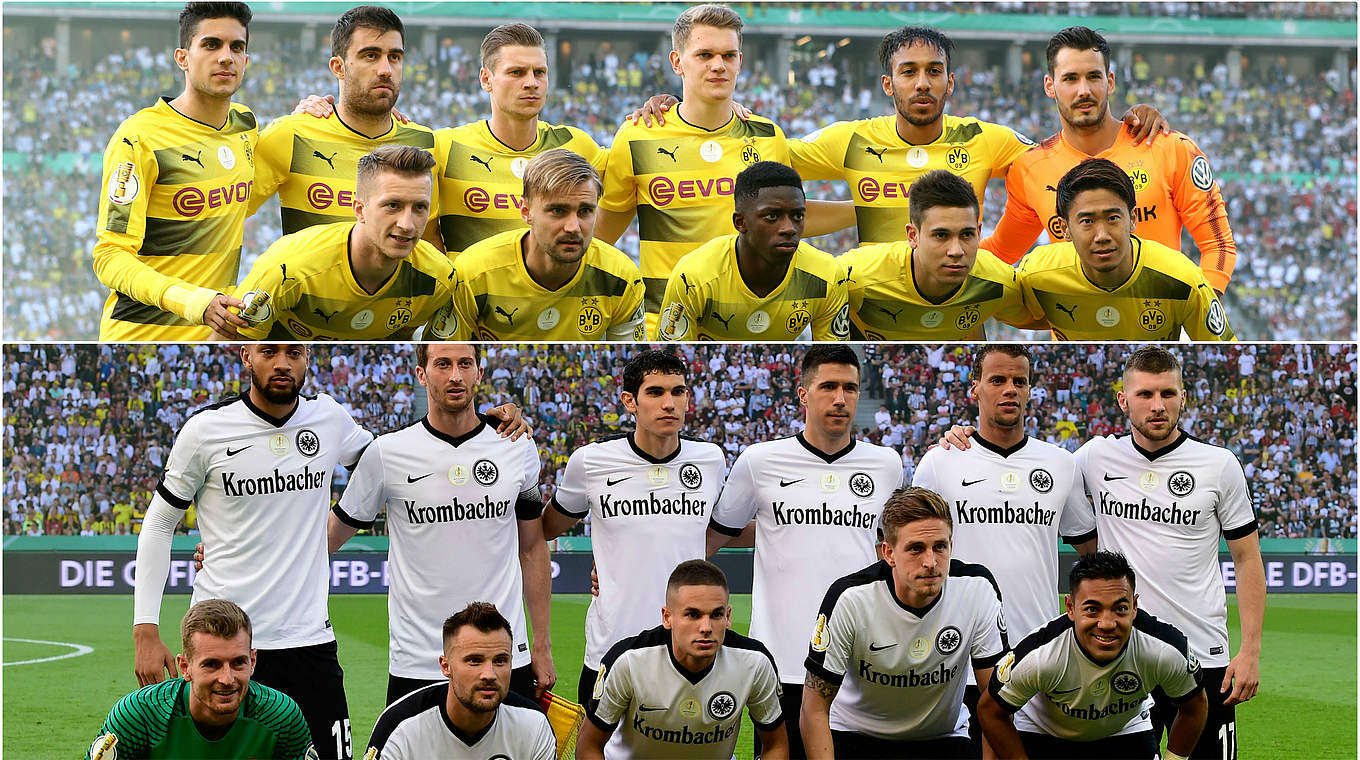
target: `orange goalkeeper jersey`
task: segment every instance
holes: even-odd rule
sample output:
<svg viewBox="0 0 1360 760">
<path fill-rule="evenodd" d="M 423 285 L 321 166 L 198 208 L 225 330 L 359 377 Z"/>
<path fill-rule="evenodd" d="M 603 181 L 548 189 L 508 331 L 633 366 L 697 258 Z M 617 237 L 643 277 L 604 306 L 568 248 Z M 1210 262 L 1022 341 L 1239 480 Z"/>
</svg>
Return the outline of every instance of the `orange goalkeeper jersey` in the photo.
<svg viewBox="0 0 1360 760">
<path fill-rule="evenodd" d="M 1130 130 L 1121 129 L 1114 145 L 1092 157 L 1069 145 L 1058 132 L 1014 160 L 1007 174 L 1008 199 L 1003 216 L 993 235 L 981 244 L 1009 263 L 1015 263 L 1028 251 L 1046 227 L 1054 243 L 1064 240 L 1056 226 L 1056 185 L 1063 176 L 1084 159 L 1096 157 L 1110 159 L 1128 172 L 1135 187 L 1137 206 L 1132 210 L 1137 236 L 1181 251 L 1181 228 L 1188 227 L 1201 255 L 1201 268 L 1209 285 L 1221 292 L 1226 288 L 1235 265 L 1236 251 L 1222 196 L 1207 158 L 1190 138 L 1178 132 L 1160 136 L 1150 145 L 1133 146 Z"/>
</svg>

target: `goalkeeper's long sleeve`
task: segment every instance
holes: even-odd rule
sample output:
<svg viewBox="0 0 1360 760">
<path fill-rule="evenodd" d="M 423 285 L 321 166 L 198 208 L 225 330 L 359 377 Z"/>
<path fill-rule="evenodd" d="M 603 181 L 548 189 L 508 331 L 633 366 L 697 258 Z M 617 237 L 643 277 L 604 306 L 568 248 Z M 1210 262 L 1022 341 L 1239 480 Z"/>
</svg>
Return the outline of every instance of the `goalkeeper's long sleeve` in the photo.
<svg viewBox="0 0 1360 760">
<path fill-rule="evenodd" d="M 171 547 L 174 532 L 184 514 L 184 510 L 174 507 L 158 493 L 153 496 L 144 519 L 138 541 L 134 590 L 134 625 L 146 623 L 159 624 L 160 607 L 169 570 Z"/>
</svg>

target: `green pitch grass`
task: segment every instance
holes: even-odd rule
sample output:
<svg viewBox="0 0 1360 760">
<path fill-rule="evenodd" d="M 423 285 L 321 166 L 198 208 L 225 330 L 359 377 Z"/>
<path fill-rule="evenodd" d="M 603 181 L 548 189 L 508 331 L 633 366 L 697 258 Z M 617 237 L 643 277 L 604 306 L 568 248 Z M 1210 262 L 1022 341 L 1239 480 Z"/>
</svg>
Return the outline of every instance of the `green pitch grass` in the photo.
<svg viewBox="0 0 1360 760">
<path fill-rule="evenodd" d="M 132 601 L 128 596 L 6 596 L 3 601 L 3 753 L 13 758 L 79 758 L 91 742 L 113 702 L 137 686 L 132 671 L 130 620 Z M 1274 595 L 1268 601 L 1260 695 L 1238 710 L 1240 756 L 1246 760 L 1303 755 L 1312 758 L 1355 758 L 1357 753 L 1356 597 L 1349 595 Z M 332 596 L 330 606 L 344 668 L 356 755 L 361 755 L 386 694 L 386 600 L 383 596 Z M 559 679 L 555 692 L 574 699 L 583 653 L 583 621 L 589 598 L 583 595 L 554 596 L 552 634 Z M 161 619 L 177 622 L 187 608 L 188 596 L 167 597 Z M 733 598 L 736 629 L 745 633 L 749 620 L 749 595 Z M 744 725 L 736 757 L 751 758 L 751 728 Z M 27 664 L 10 664 L 74 653 L 77 644 L 94 650 L 84 655 Z M 179 651 L 176 625 L 161 628 L 172 652 Z M 1236 610 L 1231 597 L 1229 614 L 1236 646 Z M 64 643 L 25 643 L 15 638 Z"/>
</svg>

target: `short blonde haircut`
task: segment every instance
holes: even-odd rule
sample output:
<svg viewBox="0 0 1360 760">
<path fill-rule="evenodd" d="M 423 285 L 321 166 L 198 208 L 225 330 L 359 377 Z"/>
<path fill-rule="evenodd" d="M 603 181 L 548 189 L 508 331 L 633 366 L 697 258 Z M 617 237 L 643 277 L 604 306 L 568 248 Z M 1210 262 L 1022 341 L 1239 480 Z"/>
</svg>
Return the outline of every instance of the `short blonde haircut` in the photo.
<svg viewBox="0 0 1360 760">
<path fill-rule="evenodd" d="M 243 629 L 251 639 L 252 631 L 250 619 L 243 609 L 234 603 L 223 599 L 208 599 L 193 605 L 182 620 L 181 627 L 182 646 L 185 656 L 191 658 L 193 649 L 192 642 L 193 634 L 201 632 L 218 638 L 231 639 L 236 637 Z"/>
<path fill-rule="evenodd" d="M 428 176 L 433 181 L 432 171 L 436 165 L 434 157 L 426 150 L 413 146 L 389 144 L 379 147 L 359 159 L 357 166 L 356 195 L 367 199 L 369 186 L 380 171 L 387 171 L 406 177 Z"/>
<path fill-rule="evenodd" d="M 526 202 L 542 196 L 563 194 L 571 191 L 583 183 L 590 182 L 594 187 L 598 198 L 604 189 L 598 173 L 584 157 L 570 150 L 558 148 L 543 152 L 529 161 L 524 170 L 523 179 L 523 197 Z"/>
<path fill-rule="evenodd" d="M 953 521 L 948 504 L 936 493 L 928 489 L 917 487 L 895 489 L 884 505 L 881 518 L 881 524 L 885 540 L 890 544 L 895 543 L 898 531 L 904 525 L 922 520 L 937 519 L 946 523 L 952 536 Z"/>
<path fill-rule="evenodd" d="M 673 27 L 672 36 L 673 49 L 679 52 L 683 52 L 689 41 L 694 26 L 706 26 L 722 29 L 730 29 L 736 32 L 740 44 L 744 23 L 738 14 L 726 6 L 714 4 L 704 4 L 688 8 L 678 17 Z"/>
<path fill-rule="evenodd" d="M 518 22 L 498 26 L 485 36 L 480 46 L 481 66 L 491 72 L 499 60 L 501 48 L 507 46 L 519 46 L 544 49 L 545 45 L 541 34 L 531 26 Z"/>
</svg>

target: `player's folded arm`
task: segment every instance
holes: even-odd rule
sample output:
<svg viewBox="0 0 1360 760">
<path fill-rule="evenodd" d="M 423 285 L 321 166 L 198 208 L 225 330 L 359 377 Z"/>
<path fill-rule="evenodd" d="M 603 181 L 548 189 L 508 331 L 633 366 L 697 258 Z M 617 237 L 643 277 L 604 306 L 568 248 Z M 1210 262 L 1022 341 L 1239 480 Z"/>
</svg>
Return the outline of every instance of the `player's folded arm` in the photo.
<svg viewBox="0 0 1360 760">
<path fill-rule="evenodd" d="M 338 502 L 332 506 L 331 511 L 340 522 L 347 526 L 356 530 L 369 530 L 373 528 L 376 523 L 376 519 L 367 521 L 362 520 L 350 515 L 343 509 Z"/>
</svg>

